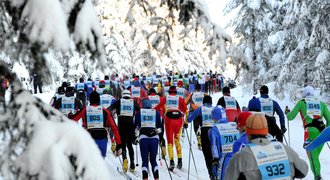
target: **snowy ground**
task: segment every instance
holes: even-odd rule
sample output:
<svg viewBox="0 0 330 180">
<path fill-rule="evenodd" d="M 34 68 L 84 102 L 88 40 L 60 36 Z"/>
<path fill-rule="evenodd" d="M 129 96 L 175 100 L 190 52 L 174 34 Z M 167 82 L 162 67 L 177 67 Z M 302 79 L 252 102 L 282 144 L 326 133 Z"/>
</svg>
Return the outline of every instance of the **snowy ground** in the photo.
<svg viewBox="0 0 330 180">
<path fill-rule="evenodd" d="M 291 147 L 298 153 L 300 157 L 308 163 L 308 159 L 306 153 L 302 147 L 303 141 L 303 129 L 302 122 L 299 115 L 298 115 L 295 120 L 290 122 L 288 130 L 286 134 L 286 138 Z M 190 179 L 208 179 L 208 174 L 205 166 L 204 157 L 201 151 L 197 147 L 196 138 L 192 132 L 192 149 L 194 156 L 197 168 L 197 173 L 193 165 L 193 161 L 191 158 L 190 169 Z M 176 170 L 176 174 L 171 173 L 173 179 L 188 179 L 188 171 L 189 149 L 189 143 L 186 137 L 182 138 L 183 162 L 183 172 Z M 232 96 L 236 98 L 239 103 L 241 107 L 247 106 L 248 102 L 252 97 L 252 91 L 248 90 L 243 87 L 237 87 L 231 91 Z M 117 180 L 125 179 L 121 174 L 117 172 L 117 167 L 121 168 L 120 160 L 113 155 L 112 154 L 110 148 L 106 160 L 113 179 L 119 179 Z M 330 153 L 330 148 L 326 145 L 325 145 L 321 154 L 320 158 L 322 166 L 321 172 L 323 179 L 330 179 L 330 172 L 328 167 L 330 166 L 330 157 L 326 155 Z M 291 109 L 292 109 L 295 103 L 290 100 L 288 95 L 282 100 L 278 100 L 271 92 L 270 97 L 279 102 L 280 106 L 284 109 L 286 105 Z M 160 179 L 170 179 L 169 174 L 167 170 L 166 165 L 164 160 L 158 161 L 160 171 Z M 142 165 L 140 154 L 138 157 L 138 162 L 135 156 L 136 161 L 139 165 L 136 169 L 135 175 L 128 173 L 133 179 L 141 179 L 141 163 Z M 54 92 L 49 92 L 47 93 L 34 95 L 39 97 L 48 104 Z M 221 93 L 217 93 L 212 95 L 213 99 L 214 106 L 222 95 Z M 311 171 L 309 168 L 308 176 L 304 179 L 310 180 L 314 179 Z M 269 84 L 270 91 L 273 89 L 273 84 Z M 187 130 L 190 135 L 190 125 Z M 138 146 L 138 154 L 140 152 Z M 167 164 L 169 161 L 167 158 Z"/>
</svg>

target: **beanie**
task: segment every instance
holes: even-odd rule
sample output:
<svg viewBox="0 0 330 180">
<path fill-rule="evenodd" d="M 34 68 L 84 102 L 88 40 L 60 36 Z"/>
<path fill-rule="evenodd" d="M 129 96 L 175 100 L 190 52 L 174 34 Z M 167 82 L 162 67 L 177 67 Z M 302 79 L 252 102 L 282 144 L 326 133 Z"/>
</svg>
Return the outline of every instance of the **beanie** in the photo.
<svg viewBox="0 0 330 180">
<path fill-rule="evenodd" d="M 154 88 L 150 88 L 148 92 L 148 95 L 152 94 L 156 94 L 156 90 Z"/>
<path fill-rule="evenodd" d="M 308 86 L 305 87 L 303 91 L 303 96 L 305 97 L 309 96 L 313 96 L 314 94 L 314 88 L 313 87 L 308 85 Z"/>
<path fill-rule="evenodd" d="M 99 105 L 100 103 L 100 96 L 98 92 L 94 91 L 90 94 L 90 104 L 93 105 Z"/>
<path fill-rule="evenodd" d="M 230 88 L 228 87 L 223 87 L 222 92 L 224 95 L 225 93 L 230 94 Z"/>
<path fill-rule="evenodd" d="M 203 104 L 212 104 L 212 97 L 208 95 L 205 95 L 203 99 Z"/>
<path fill-rule="evenodd" d="M 122 97 L 125 98 L 131 98 L 131 95 L 129 90 L 124 90 L 122 93 Z"/>
<path fill-rule="evenodd" d="M 100 88 L 104 88 L 106 83 L 105 82 L 104 80 L 100 80 L 99 82 L 99 86 Z"/>
<path fill-rule="evenodd" d="M 260 90 L 260 94 L 268 94 L 269 90 L 267 86 L 266 85 L 262 85 L 264 86 L 261 86 Z"/>
<path fill-rule="evenodd" d="M 249 135 L 262 135 L 266 136 L 268 133 L 268 126 L 267 121 L 264 114 L 260 113 L 255 113 L 251 115 L 247 118 L 246 125 L 246 134 Z"/>
<path fill-rule="evenodd" d="M 220 122 L 225 121 L 227 121 L 226 113 L 225 109 L 221 106 L 220 105 L 215 107 L 212 110 L 212 119 L 217 122 L 220 121 Z"/>
<path fill-rule="evenodd" d="M 237 127 L 241 127 L 246 126 L 246 122 L 248 118 L 252 113 L 247 111 L 248 112 L 242 112 L 238 114 L 240 115 L 238 115 L 236 123 L 237 123 Z"/>
<path fill-rule="evenodd" d="M 142 107 L 147 109 L 151 109 L 152 108 L 151 101 L 148 99 L 143 99 L 142 102 Z"/>
<path fill-rule="evenodd" d="M 169 89 L 169 94 L 176 94 L 177 92 L 177 91 L 175 86 L 171 86 Z"/>
<path fill-rule="evenodd" d="M 182 80 L 179 80 L 177 84 L 178 87 L 182 87 L 183 85 L 183 84 Z"/>
</svg>

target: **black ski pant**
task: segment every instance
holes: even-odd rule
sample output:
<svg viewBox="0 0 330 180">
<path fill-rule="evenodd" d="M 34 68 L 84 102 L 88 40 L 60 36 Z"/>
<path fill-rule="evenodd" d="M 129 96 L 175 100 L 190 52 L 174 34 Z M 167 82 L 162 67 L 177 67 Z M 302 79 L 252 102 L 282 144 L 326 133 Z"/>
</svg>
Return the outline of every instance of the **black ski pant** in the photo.
<svg viewBox="0 0 330 180">
<path fill-rule="evenodd" d="M 119 119 L 118 122 L 119 134 L 120 134 L 122 149 L 122 154 L 123 160 L 126 159 L 127 159 L 127 155 L 126 146 L 129 152 L 130 163 L 134 163 L 134 154 L 133 143 L 135 139 L 135 132 L 133 124 L 131 120 L 121 119 Z"/>
<path fill-rule="evenodd" d="M 212 166 L 213 158 L 212 154 L 211 145 L 208 135 L 209 130 L 213 127 L 202 127 L 201 130 L 201 134 L 202 150 L 204 157 L 207 169 L 208 169 L 209 177 L 211 177 L 212 173 Z"/>
<path fill-rule="evenodd" d="M 268 129 L 269 133 L 270 134 L 275 137 L 276 140 L 280 142 L 283 142 L 283 134 L 281 130 L 276 123 L 276 121 L 275 117 L 273 117 L 265 115 L 267 120 L 268 125 Z"/>
</svg>

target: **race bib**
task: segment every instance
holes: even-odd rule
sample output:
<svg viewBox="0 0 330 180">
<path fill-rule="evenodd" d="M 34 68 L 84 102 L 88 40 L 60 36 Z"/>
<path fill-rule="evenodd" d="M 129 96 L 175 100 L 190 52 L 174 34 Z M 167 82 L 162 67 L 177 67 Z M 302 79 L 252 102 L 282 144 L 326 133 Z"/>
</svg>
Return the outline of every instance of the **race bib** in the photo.
<svg viewBox="0 0 330 180">
<path fill-rule="evenodd" d="M 227 122 L 229 123 L 217 124 L 216 126 L 220 133 L 221 139 L 221 149 L 223 153 L 231 153 L 233 150 L 233 144 L 240 136 L 240 134 L 238 130 L 237 131 L 236 123 L 234 122 Z"/>
<path fill-rule="evenodd" d="M 141 109 L 141 127 L 156 127 L 156 110 L 152 109 Z"/>
<path fill-rule="evenodd" d="M 91 81 L 87 81 L 86 83 L 88 87 L 92 87 L 92 83 L 94 82 Z"/>
<path fill-rule="evenodd" d="M 121 104 L 120 115 L 123 116 L 128 116 L 132 117 L 133 116 L 134 108 L 134 103 L 133 99 L 121 99 Z"/>
<path fill-rule="evenodd" d="M 202 110 L 202 123 L 203 127 L 213 127 L 214 123 L 213 119 L 212 118 L 212 109 L 214 108 L 210 107 L 207 107 L 203 106 L 201 110 Z"/>
<path fill-rule="evenodd" d="M 290 169 L 290 165 L 287 154 L 283 145 L 279 142 L 273 142 L 265 146 L 258 145 L 252 144 L 248 144 L 248 145 L 252 151 L 263 179 L 272 179 L 285 180 L 289 180 L 291 179 L 290 174 L 291 173 Z"/>
<path fill-rule="evenodd" d="M 148 77 L 146 78 L 147 82 L 149 82 L 151 85 L 152 81 L 152 77 Z"/>
<path fill-rule="evenodd" d="M 135 98 L 140 98 L 140 87 L 134 87 L 133 85 L 131 89 L 132 93 L 132 97 Z"/>
<path fill-rule="evenodd" d="M 84 83 L 78 83 L 77 86 L 77 90 L 84 90 Z"/>
<path fill-rule="evenodd" d="M 320 101 L 317 101 L 319 100 L 313 97 L 308 97 L 304 100 L 306 100 L 306 105 L 307 115 L 309 115 L 312 119 L 313 117 L 314 116 L 321 116 L 321 106 Z"/>
<path fill-rule="evenodd" d="M 160 100 L 159 96 L 157 95 L 153 96 L 149 96 L 149 99 L 151 103 L 152 107 L 153 108 L 159 104 Z"/>
<path fill-rule="evenodd" d="M 178 110 L 179 108 L 179 97 L 177 96 L 173 96 L 169 95 L 167 96 L 166 97 L 166 106 L 167 110 Z"/>
<path fill-rule="evenodd" d="M 169 95 L 169 86 L 165 86 L 167 87 L 164 87 L 164 94 L 165 96 Z"/>
<path fill-rule="evenodd" d="M 192 99 L 195 105 L 199 106 L 199 107 L 203 105 L 203 102 L 204 94 L 199 92 L 195 92 L 192 96 Z"/>
<path fill-rule="evenodd" d="M 156 85 L 159 83 L 159 79 L 158 78 L 154 78 L 153 80 L 153 84 Z"/>
<path fill-rule="evenodd" d="M 98 95 L 102 95 L 105 88 L 97 88 L 96 91 L 100 94 Z"/>
<path fill-rule="evenodd" d="M 262 112 L 269 116 L 273 116 L 274 109 L 273 104 L 273 100 L 269 98 L 259 98 L 261 105 L 261 112 Z"/>
<path fill-rule="evenodd" d="M 64 97 L 66 96 L 62 97 L 62 105 L 61 109 L 62 113 L 63 113 L 67 116 L 70 112 L 74 114 L 75 113 L 74 104 L 75 101 L 75 97 Z"/>
<path fill-rule="evenodd" d="M 105 86 L 110 87 L 110 80 L 105 80 Z"/>
<path fill-rule="evenodd" d="M 181 88 L 177 88 L 177 96 L 184 98 L 184 95 L 185 89 Z"/>
<path fill-rule="evenodd" d="M 227 96 L 224 96 L 225 103 L 226 107 L 226 109 L 231 109 L 236 110 L 237 108 L 236 102 L 235 98 Z"/>
<path fill-rule="evenodd" d="M 93 128 L 103 128 L 104 126 L 104 122 L 102 106 L 92 107 L 94 106 L 87 106 L 86 108 L 86 112 L 87 120 L 86 118 L 87 123 L 87 127 L 88 129 Z"/>
<path fill-rule="evenodd" d="M 125 79 L 124 84 L 125 89 L 127 89 L 131 84 L 130 80 L 126 80 Z"/>
<path fill-rule="evenodd" d="M 112 96 L 108 94 L 104 94 L 100 96 L 100 105 L 105 108 L 109 107 L 110 106 L 113 99 L 114 99 L 113 96 Z"/>
</svg>

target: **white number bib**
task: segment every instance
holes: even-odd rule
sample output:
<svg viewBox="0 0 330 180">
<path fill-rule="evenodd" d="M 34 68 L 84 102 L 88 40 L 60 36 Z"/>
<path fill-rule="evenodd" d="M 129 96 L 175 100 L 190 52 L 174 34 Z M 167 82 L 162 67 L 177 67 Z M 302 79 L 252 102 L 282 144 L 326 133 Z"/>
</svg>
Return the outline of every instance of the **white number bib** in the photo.
<svg viewBox="0 0 330 180">
<path fill-rule="evenodd" d="M 156 110 L 152 109 L 141 109 L 141 127 L 156 127 Z"/>
<path fill-rule="evenodd" d="M 217 124 L 216 126 L 220 133 L 221 139 L 221 149 L 223 153 L 231 153 L 233 150 L 233 144 L 240 136 L 238 129 L 237 131 L 236 123 L 234 122 L 227 122 L 229 123 Z"/>
<path fill-rule="evenodd" d="M 178 110 L 179 108 L 179 97 L 177 96 L 173 96 L 169 95 L 167 96 L 166 97 L 166 106 L 167 110 Z"/>
<path fill-rule="evenodd" d="M 94 84 L 97 88 L 99 85 L 99 81 L 95 81 Z"/>
<path fill-rule="evenodd" d="M 131 116 L 131 117 L 133 116 L 134 108 L 134 103 L 133 99 L 121 99 L 120 102 L 121 100 L 121 104 L 120 115 L 123 116 Z"/>
<path fill-rule="evenodd" d="M 87 127 L 88 129 L 93 128 L 102 128 L 104 127 L 103 122 L 104 124 L 103 113 L 102 106 L 92 107 L 94 106 L 89 106 L 87 107 L 86 108 L 86 112 L 87 120 L 86 118 L 87 123 Z"/>
<path fill-rule="evenodd" d="M 159 83 L 159 79 L 158 78 L 154 78 L 153 80 L 153 84 L 156 85 Z"/>
<path fill-rule="evenodd" d="M 203 93 L 197 92 L 196 92 L 192 95 L 192 99 L 195 105 L 197 105 L 199 107 L 203 105 L 203 100 L 204 96 Z"/>
<path fill-rule="evenodd" d="M 261 112 L 262 112 L 269 116 L 273 116 L 274 109 L 273 104 L 273 100 L 269 98 L 265 99 L 267 98 L 259 98 L 261 105 Z"/>
<path fill-rule="evenodd" d="M 108 94 L 104 94 L 100 96 L 100 105 L 105 108 L 109 107 L 110 106 L 113 99 L 114 99 L 113 96 L 112 96 Z"/>
<path fill-rule="evenodd" d="M 125 89 L 127 89 L 131 84 L 130 80 L 126 80 L 125 79 L 124 84 Z"/>
<path fill-rule="evenodd" d="M 87 81 L 86 83 L 88 87 L 92 87 L 92 83 L 94 82 L 91 81 Z"/>
<path fill-rule="evenodd" d="M 99 87 L 95 90 L 100 94 L 98 95 L 102 95 L 105 88 L 99 88 Z"/>
<path fill-rule="evenodd" d="M 132 97 L 135 98 L 140 98 L 140 87 L 136 87 L 132 86 L 131 89 L 132 93 Z"/>
<path fill-rule="evenodd" d="M 290 165 L 287 154 L 283 145 L 279 142 L 273 142 L 265 146 L 261 146 L 253 144 L 248 144 L 248 145 L 252 151 L 256 160 L 258 167 L 262 176 L 262 179 L 271 179 L 286 180 L 290 180 L 290 173 L 291 173 L 290 169 Z"/>
<path fill-rule="evenodd" d="M 63 98 L 62 96 L 62 105 L 61 109 L 62 113 L 63 113 L 67 116 L 70 112 L 73 113 L 75 113 L 74 103 L 75 101 L 75 97 L 68 97 L 64 96 Z"/>
<path fill-rule="evenodd" d="M 184 93 L 185 89 L 181 88 L 177 88 L 177 96 L 184 98 Z"/>
<path fill-rule="evenodd" d="M 321 107 L 320 100 L 319 102 L 316 98 L 312 97 L 308 97 L 304 100 L 306 100 L 306 105 L 307 115 L 309 115 L 312 119 L 313 117 L 314 116 L 321 116 Z"/>
<path fill-rule="evenodd" d="M 153 108 L 159 104 L 160 100 L 159 96 L 157 95 L 153 96 L 148 96 L 150 100 L 152 107 Z"/>
<path fill-rule="evenodd" d="M 78 83 L 77 86 L 77 90 L 84 90 L 84 83 Z"/>
<path fill-rule="evenodd" d="M 164 87 L 164 94 L 165 96 L 169 95 L 169 86 L 165 86 L 167 87 Z"/>
<path fill-rule="evenodd" d="M 214 108 L 210 107 L 207 107 L 203 106 L 201 110 L 202 110 L 202 123 L 203 127 L 213 127 L 214 123 L 213 119 L 212 118 L 212 109 Z"/>
<path fill-rule="evenodd" d="M 236 110 L 237 108 L 236 102 L 235 98 L 227 96 L 224 96 L 225 103 L 226 107 L 226 109 L 231 109 Z"/>
</svg>

